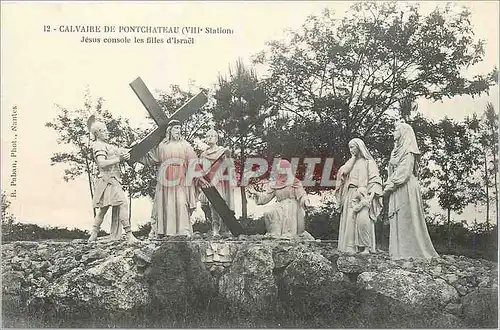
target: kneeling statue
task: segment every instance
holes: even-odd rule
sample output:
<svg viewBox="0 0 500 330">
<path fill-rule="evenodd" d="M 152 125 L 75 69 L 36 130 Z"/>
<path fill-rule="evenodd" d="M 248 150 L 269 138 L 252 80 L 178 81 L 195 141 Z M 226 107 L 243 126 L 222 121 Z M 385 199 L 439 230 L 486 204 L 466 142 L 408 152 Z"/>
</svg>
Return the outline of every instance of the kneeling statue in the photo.
<svg viewBox="0 0 500 330">
<path fill-rule="evenodd" d="M 262 205 L 268 203 L 275 198 L 277 202 L 264 216 L 266 226 L 267 236 L 289 239 L 297 237 L 307 237 L 312 238 L 312 236 L 305 231 L 304 216 L 305 218 L 305 210 L 311 206 L 310 201 L 307 194 L 299 180 L 294 176 L 291 170 L 291 165 L 289 161 L 282 159 L 279 164 L 284 173 L 277 174 L 275 179 L 271 179 L 263 192 L 258 192 L 251 185 L 247 189 L 254 197 L 257 205 Z"/>
</svg>

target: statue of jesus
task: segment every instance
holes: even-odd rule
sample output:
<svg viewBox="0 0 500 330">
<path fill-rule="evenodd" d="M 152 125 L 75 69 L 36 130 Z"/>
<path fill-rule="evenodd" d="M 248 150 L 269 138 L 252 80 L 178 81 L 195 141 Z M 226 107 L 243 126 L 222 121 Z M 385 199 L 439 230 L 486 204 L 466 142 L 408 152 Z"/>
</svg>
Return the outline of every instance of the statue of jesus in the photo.
<svg viewBox="0 0 500 330">
<path fill-rule="evenodd" d="M 186 176 L 190 162 L 198 158 L 193 148 L 187 141 L 182 138 L 180 122 L 176 120 L 173 120 L 168 123 L 164 140 L 144 157 L 139 162 L 145 165 L 158 165 L 157 186 L 156 184 L 155 200 L 153 204 L 155 219 L 151 223 L 152 237 L 157 236 L 186 236 L 191 237 L 193 233 L 190 217 L 196 206 L 196 190 L 194 185 L 190 182 L 186 182 Z"/>
</svg>

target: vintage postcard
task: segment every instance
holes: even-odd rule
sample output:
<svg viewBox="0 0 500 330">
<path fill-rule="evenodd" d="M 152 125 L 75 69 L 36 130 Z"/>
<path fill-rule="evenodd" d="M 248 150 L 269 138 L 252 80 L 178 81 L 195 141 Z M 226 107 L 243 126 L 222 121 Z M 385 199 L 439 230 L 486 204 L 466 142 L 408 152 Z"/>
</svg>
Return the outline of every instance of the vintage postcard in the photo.
<svg viewBox="0 0 500 330">
<path fill-rule="evenodd" d="M 1 1 L 1 151 L 2 229 L 1 236 L 2 328 L 498 328 L 499 90 L 498 84 L 499 4 L 495 1 L 297 2 L 177 1 L 141 2 Z"/>
</svg>

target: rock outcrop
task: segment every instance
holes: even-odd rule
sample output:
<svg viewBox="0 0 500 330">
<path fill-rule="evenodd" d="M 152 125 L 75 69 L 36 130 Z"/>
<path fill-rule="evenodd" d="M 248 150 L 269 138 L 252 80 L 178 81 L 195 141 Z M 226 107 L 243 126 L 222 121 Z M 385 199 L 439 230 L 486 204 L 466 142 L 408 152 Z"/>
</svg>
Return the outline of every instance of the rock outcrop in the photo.
<svg viewBox="0 0 500 330">
<path fill-rule="evenodd" d="M 242 237 L 237 240 L 209 241 L 204 239 L 143 242 L 130 246 L 123 242 L 98 242 L 90 244 L 83 241 L 63 242 L 16 242 L 2 245 L 3 327 L 72 327 L 273 327 L 355 327 L 362 328 L 397 327 L 443 328 L 497 327 L 498 309 L 497 263 L 452 256 L 429 260 L 391 260 L 385 252 L 369 255 L 348 255 L 337 252 L 334 243 L 314 241 L 278 241 L 252 237 Z"/>
</svg>

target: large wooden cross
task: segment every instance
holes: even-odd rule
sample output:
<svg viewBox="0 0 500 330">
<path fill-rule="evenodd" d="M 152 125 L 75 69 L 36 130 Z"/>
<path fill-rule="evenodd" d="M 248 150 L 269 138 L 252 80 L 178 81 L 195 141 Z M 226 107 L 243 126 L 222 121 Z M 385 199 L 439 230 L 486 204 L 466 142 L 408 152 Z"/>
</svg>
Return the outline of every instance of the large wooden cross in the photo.
<svg viewBox="0 0 500 330">
<path fill-rule="evenodd" d="M 189 116 L 202 107 L 208 101 L 206 96 L 202 91 L 189 100 L 168 118 L 167 117 L 140 77 L 139 77 L 129 84 L 157 125 L 156 129 L 143 139 L 131 149 L 129 164 L 132 165 L 145 156 L 148 152 L 159 144 L 163 140 L 167 124 L 172 120 L 178 120 L 181 122 L 189 118 Z M 226 203 L 220 195 L 215 187 L 202 188 L 202 190 L 208 199 L 233 235 L 238 235 L 243 233 L 243 229 Z"/>
<path fill-rule="evenodd" d="M 189 116 L 202 107 L 207 102 L 207 98 L 202 91 L 189 100 L 168 118 L 167 117 L 140 77 L 139 77 L 129 84 L 146 109 L 157 125 L 156 129 L 134 146 L 130 152 L 130 157 L 129 164 L 131 165 L 143 158 L 146 154 L 163 140 L 167 124 L 172 120 L 178 120 L 181 122 L 189 118 Z"/>
</svg>

